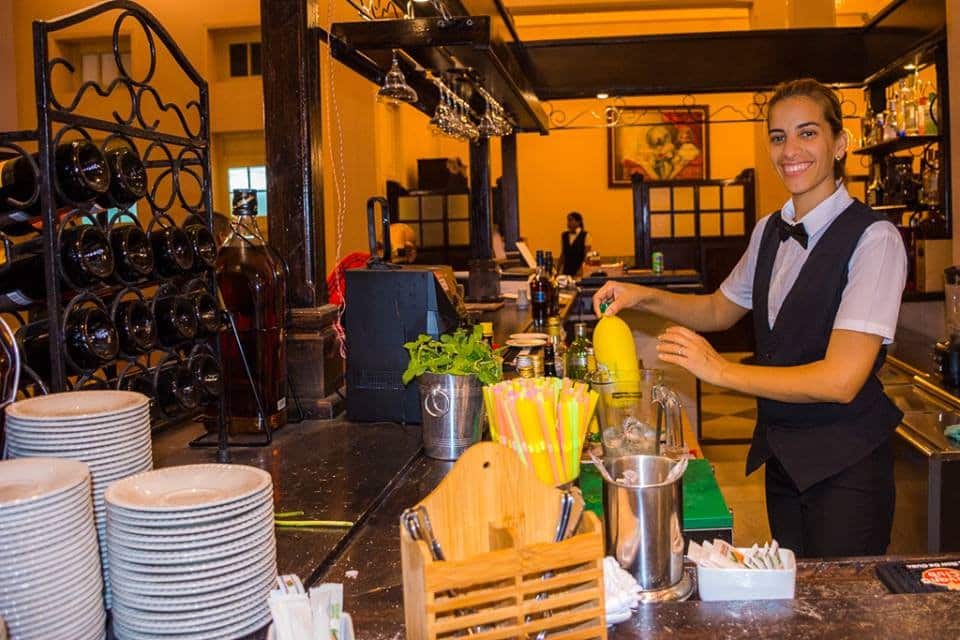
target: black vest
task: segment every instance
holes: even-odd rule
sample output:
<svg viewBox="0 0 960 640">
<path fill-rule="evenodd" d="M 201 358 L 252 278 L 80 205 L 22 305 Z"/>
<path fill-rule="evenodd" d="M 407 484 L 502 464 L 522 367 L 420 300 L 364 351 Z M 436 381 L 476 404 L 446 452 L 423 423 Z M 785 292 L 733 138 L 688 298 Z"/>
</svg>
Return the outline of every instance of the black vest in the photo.
<svg viewBox="0 0 960 640">
<path fill-rule="evenodd" d="M 568 240 L 570 233 L 569 231 L 562 232 L 561 237 L 563 256 L 562 273 L 568 275 L 576 275 L 584 261 L 585 257 L 585 247 L 586 231 L 582 229 L 571 245 Z"/>
<path fill-rule="evenodd" d="M 770 216 L 764 229 L 754 274 L 752 305 L 756 344 L 754 360 L 758 366 L 795 366 L 820 360 L 825 356 L 834 321 L 848 277 L 848 264 L 861 236 L 868 226 L 881 218 L 861 202 L 855 201 L 833 221 L 812 250 L 784 301 L 771 330 L 768 324 L 768 292 L 779 242 L 778 231 L 779 212 Z M 758 397 L 758 419 L 747 461 L 747 474 L 751 473 L 773 455 L 778 459 L 801 491 L 843 470 L 863 458 L 888 438 L 904 415 L 886 396 L 876 374 L 886 357 L 886 347 L 881 347 L 872 371 L 863 387 L 851 403 L 787 403 Z"/>
</svg>

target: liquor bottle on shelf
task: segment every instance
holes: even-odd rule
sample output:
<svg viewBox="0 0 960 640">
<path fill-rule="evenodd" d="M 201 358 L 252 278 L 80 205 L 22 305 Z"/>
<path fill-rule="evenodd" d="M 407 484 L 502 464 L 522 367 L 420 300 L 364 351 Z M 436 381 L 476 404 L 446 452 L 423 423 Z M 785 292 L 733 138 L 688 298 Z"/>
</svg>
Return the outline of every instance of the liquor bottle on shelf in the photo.
<svg viewBox="0 0 960 640">
<path fill-rule="evenodd" d="M 203 280 L 199 279 L 192 279 L 183 287 L 183 295 L 192 303 L 197 322 L 197 337 L 204 337 L 218 334 L 222 325 L 217 301 L 209 291 Z"/>
<path fill-rule="evenodd" d="M 145 196 L 147 189 L 147 177 L 146 170 L 137 149 L 129 142 L 121 138 L 114 138 L 103 152 L 110 174 L 110 183 L 107 192 L 97 197 L 96 203 L 105 208 L 120 207 L 126 209 Z"/>
<path fill-rule="evenodd" d="M 919 133 L 917 117 L 917 105 L 914 92 L 909 83 L 905 80 L 900 80 L 899 85 L 900 109 L 903 118 L 902 127 L 904 135 L 916 135 Z"/>
<path fill-rule="evenodd" d="M 215 238 L 205 224 L 198 217 L 189 217 L 184 224 L 184 231 L 189 239 L 193 256 L 193 270 L 199 272 L 216 268 L 216 261 L 218 250 Z"/>
<path fill-rule="evenodd" d="M 233 197 L 233 216 L 231 229 L 220 250 L 217 260 L 217 277 L 225 308 L 232 314 L 264 412 L 265 425 L 260 423 L 256 400 L 243 366 L 237 344 L 231 332 L 222 332 L 220 340 L 224 377 L 224 393 L 226 410 L 231 433 L 254 432 L 263 428 L 275 429 L 286 423 L 286 311 L 285 298 L 286 276 L 282 261 L 263 239 L 256 224 L 257 203 L 255 191 L 236 190 Z"/>
<path fill-rule="evenodd" d="M 865 113 L 861 119 L 861 140 L 860 147 L 869 146 L 875 142 L 874 137 L 873 130 L 876 118 L 868 99 Z"/>
<path fill-rule="evenodd" d="M 189 356 L 188 367 L 196 382 L 199 402 L 205 404 L 213 402 L 221 396 L 223 387 L 221 369 L 216 359 L 211 353 L 204 351 L 199 351 Z"/>
<path fill-rule="evenodd" d="M 110 245 L 114 255 L 116 277 L 123 282 L 137 282 L 147 278 L 154 272 L 154 255 L 150 240 L 144 231 L 137 224 L 116 224 L 109 231 Z"/>
<path fill-rule="evenodd" d="M 157 328 L 155 320 L 149 306 L 142 300 L 137 297 L 116 302 L 113 316 L 113 320 L 119 339 L 120 352 L 127 356 L 132 357 L 146 353 L 153 348 L 157 340 Z"/>
<path fill-rule="evenodd" d="M 198 330 L 196 314 L 192 302 L 188 299 L 169 290 L 161 290 L 152 301 L 152 309 L 157 327 L 158 340 L 160 344 L 166 347 L 173 347 L 195 338 Z"/>
<path fill-rule="evenodd" d="M 543 348 L 544 376 L 549 377 L 558 377 L 558 374 L 556 364 L 556 353 L 553 344 L 549 343 Z"/>
<path fill-rule="evenodd" d="M 592 346 L 586 334 L 586 324 L 582 322 L 577 322 L 574 326 L 574 339 L 567 351 L 565 373 L 566 377 L 576 380 L 587 381 L 589 374 L 589 364 L 590 350 Z"/>
<path fill-rule="evenodd" d="M 530 293 L 532 314 L 534 323 L 537 327 L 545 327 L 549 316 L 552 295 L 550 281 L 546 273 L 545 266 L 545 257 L 543 251 L 537 251 L 536 256 L 537 268 L 534 276 L 530 283 Z"/>
<path fill-rule="evenodd" d="M 54 151 L 54 164 L 55 180 L 53 192 L 57 206 L 81 206 L 89 204 L 109 190 L 110 174 L 105 157 L 98 147 L 85 139 L 78 139 L 59 144 Z M 26 157 L 18 155 L 0 161 L 0 229 L 10 235 L 26 235 L 39 230 L 40 198 L 30 201 L 37 189 L 37 176 Z M 38 154 L 33 154 L 33 159 L 39 168 Z"/>
<path fill-rule="evenodd" d="M 90 372 L 109 363 L 115 359 L 119 350 L 119 339 L 115 328 L 107 311 L 98 305 L 87 305 L 76 308 L 68 315 L 63 326 L 63 343 L 68 360 L 81 372 Z M 50 373 L 50 347 L 49 324 L 45 319 L 25 326 L 22 343 L 27 362 L 41 378 L 47 378 Z"/>
<path fill-rule="evenodd" d="M 554 263 L 552 251 L 545 251 L 544 255 L 545 267 L 545 273 L 548 279 L 550 286 L 549 295 L 550 293 L 548 317 L 559 315 L 559 294 L 560 290 L 554 270 Z"/>
<path fill-rule="evenodd" d="M 160 225 L 151 230 L 149 234 L 154 254 L 155 267 L 158 274 L 162 277 L 169 278 L 189 273 L 193 267 L 194 263 L 193 249 L 188 235 L 181 229 L 171 223 L 166 225 Z"/>
</svg>

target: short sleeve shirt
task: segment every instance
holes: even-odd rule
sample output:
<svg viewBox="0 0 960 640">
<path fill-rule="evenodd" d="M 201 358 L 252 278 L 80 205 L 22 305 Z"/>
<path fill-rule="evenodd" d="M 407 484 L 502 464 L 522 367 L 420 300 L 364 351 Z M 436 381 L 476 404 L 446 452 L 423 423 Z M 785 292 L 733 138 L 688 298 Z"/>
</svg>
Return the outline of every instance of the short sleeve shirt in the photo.
<svg viewBox="0 0 960 640">
<path fill-rule="evenodd" d="M 862 235 L 848 263 L 848 279 L 832 328 L 850 330 L 882 336 L 884 345 L 891 343 L 895 335 L 901 299 L 907 276 L 907 257 L 902 239 L 896 227 L 888 221 L 879 221 L 869 225 Z M 774 263 L 769 290 L 767 314 L 769 326 L 773 326 L 784 300 L 795 282 L 806 259 L 830 225 L 854 200 L 841 184 L 836 191 L 804 216 L 802 221 L 809 237 L 806 250 L 791 237 L 780 243 Z M 739 306 L 751 310 L 754 278 L 763 231 L 770 216 L 766 216 L 757 223 L 752 233 L 747 250 L 720 288 L 724 296 Z M 788 224 L 795 224 L 795 209 L 791 198 L 781 209 L 781 216 Z"/>
</svg>

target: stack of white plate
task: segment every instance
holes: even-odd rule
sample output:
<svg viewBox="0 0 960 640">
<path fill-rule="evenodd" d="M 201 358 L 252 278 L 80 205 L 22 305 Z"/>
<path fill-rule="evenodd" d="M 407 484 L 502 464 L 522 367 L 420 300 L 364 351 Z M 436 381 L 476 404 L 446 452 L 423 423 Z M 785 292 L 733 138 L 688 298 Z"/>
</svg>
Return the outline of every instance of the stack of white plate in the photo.
<svg viewBox="0 0 960 640">
<path fill-rule="evenodd" d="M 149 406 L 149 398 L 141 393 L 106 390 L 91 390 L 52 394 L 19 401 L 7 407 L 6 430 L 8 457 L 15 458 L 41 456 L 73 459 L 87 463 L 92 479 L 93 505 L 99 541 L 107 607 L 112 605 L 107 571 L 108 565 L 105 544 L 105 511 L 103 495 L 110 482 L 153 468 Z"/>
<path fill-rule="evenodd" d="M 165 468 L 144 473 L 113 483 L 105 494 L 107 510 L 107 544 L 113 599 L 113 625 L 119 639 L 227 638 L 241 637 L 265 626 L 271 619 L 267 599 L 277 577 L 271 475 L 257 468 L 239 465 L 206 464 Z"/>
<path fill-rule="evenodd" d="M 57 638 L 69 638 L 79 640 L 104 638 L 106 616 L 103 604 L 101 575 L 90 493 L 90 475 L 86 465 L 74 461 L 46 458 L 27 458 L 0 462 L 0 613 L 5 621 L 11 638 L 18 640 Z"/>
</svg>

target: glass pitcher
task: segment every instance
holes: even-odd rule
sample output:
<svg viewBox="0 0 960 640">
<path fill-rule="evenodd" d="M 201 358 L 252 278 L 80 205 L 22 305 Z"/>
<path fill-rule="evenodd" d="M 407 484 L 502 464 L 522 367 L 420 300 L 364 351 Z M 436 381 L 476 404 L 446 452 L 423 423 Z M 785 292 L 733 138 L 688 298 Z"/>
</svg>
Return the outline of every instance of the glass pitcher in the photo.
<svg viewBox="0 0 960 640">
<path fill-rule="evenodd" d="M 591 386 L 599 395 L 597 411 L 604 457 L 612 458 L 630 455 L 661 455 L 660 440 L 666 435 L 670 450 L 682 447 L 681 406 L 676 394 L 662 383 L 663 371 L 656 369 L 641 369 L 638 374 L 633 374 L 627 378 L 615 379 L 605 372 L 591 381 Z M 670 455 L 665 448 L 662 455 Z"/>
</svg>

